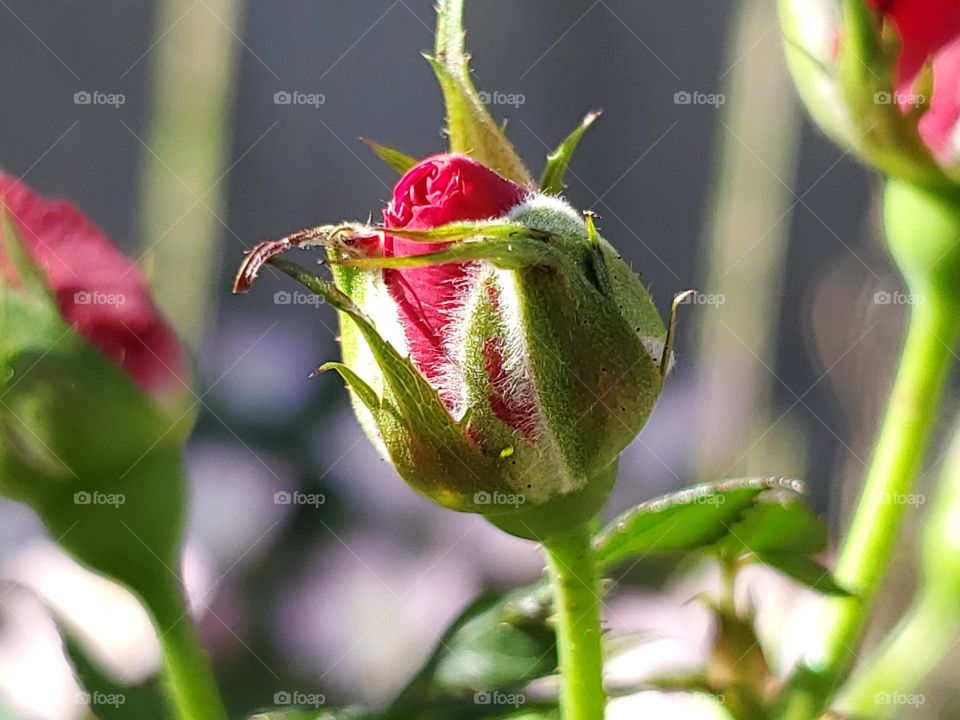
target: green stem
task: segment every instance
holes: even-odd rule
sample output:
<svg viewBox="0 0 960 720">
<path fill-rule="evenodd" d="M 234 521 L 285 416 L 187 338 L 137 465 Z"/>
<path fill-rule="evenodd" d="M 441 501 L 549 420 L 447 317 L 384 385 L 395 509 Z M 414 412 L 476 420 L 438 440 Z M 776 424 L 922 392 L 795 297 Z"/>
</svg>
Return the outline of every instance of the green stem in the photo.
<svg viewBox="0 0 960 720">
<path fill-rule="evenodd" d="M 185 609 L 185 600 L 178 582 L 171 582 L 151 593 L 147 603 L 152 615 L 159 635 L 163 658 L 165 680 L 177 720 L 226 720 L 227 713 L 219 693 L 211 666 L 189 615 Z"/>
<path fill-rule="evenodd" d="M 837 601 L 835 619 L 827 626 L 833 630 L 827 650 L 833 665 L 842 665 L 852 652 L 851 647 L 857 642 L 866 613 L 884 576 L 892 555 L 901 518 L 908 505 L 900 500 L 910 492 L 935 421 L 945 377 L 953 357 L 952 349 L 960 321 L 960 314 L 952 299 L 932 297 L 919 298 L 911 314 L 908 336 L 883 427 L 873 458 L 863 494 L 855 515 L 836 570 L 836 576 L 840 583 L 857 594 L 858 600 Z"/>
<path fill-rule="evenodd" d="M 439 0 L 437 7 L 437 23 L 435 43 L 435 53 L 438 59 L 442 59 L 452 72 L 462 71 L 466 74 L 464 20 L 464 0 Z"/>
<path fill-rule="evenodd" d="M 909 707 L 923 701 L 916 691 L 927 676 L 940 662 L 954 643 L 960 626 L 960 617 L 955 610 L 956 599 L 925 593 L 914 605 L 875 659 L 865 671 L 855 676 L 837 703 L 838 708 L 853 717 L 869 717 L 877 720 L 893 717 Z"/>
<path fill-rule="evenodd" d="M 562 720 L 603 720 L 605 697 L 602 681 L 603 661 L 602 655 L 599 606 L 600 594 L 597 571 L 587 526 L 583 525 L 570 535 L 544 544 L 554 594 L 557 642 L 560 668 L 563 680 L 561 699 Z"/>
<path fill-rule="evenodd" d="M 915 293 L 906 343 L 883 425 L 860 500 L 835 573 L 840 584 L 853 592 L 855 597 L 831 600 L 821 635 L 823 643 L 808 660 L 810 671 L 799 673 L 788 690 L 785 705 L 778 717 L 792 720 L 817 718 L 846 671 L 857 648 L 873 601 L 891 560 L 902 516 L 907 505 L 902 499 L 910 493 L 935 421 L 945 377 L 953 356 L 952 349 L 960 323 L 960 313 L 954 299 L 930 288 L 925 294 Z"/>
</svg>

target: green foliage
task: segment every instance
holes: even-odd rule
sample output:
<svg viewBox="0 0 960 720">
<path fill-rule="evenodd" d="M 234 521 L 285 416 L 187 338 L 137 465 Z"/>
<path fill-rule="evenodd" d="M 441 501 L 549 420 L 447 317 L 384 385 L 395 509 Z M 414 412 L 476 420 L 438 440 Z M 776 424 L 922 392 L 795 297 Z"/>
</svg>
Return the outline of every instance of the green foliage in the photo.
<svg viewBox="0 0 960 720">
<path fill-rule="evenodd" d="M 554 633 L 547 621 L 551 613 L 551 594 L 548 584 L 541 582 L 529 588 L 522 588 L 502 596 L 488 595 L 480 598 L 470 605 L 442 636 L 433 655 L 388 710 L 389 718 L 416 717 L 423 707 L 433 707 L 437 713 L 443 708 L 458 708 L 458 714 L 439 714 L 435 717 L 503 717 L 506 711 L 500 702 L 492 705 L 482 701 L 492 693 L 516 694 L 527 682 L 553 673 L 557 664 Z"/>
<path fill-rule="evenodd" d="M 696 486 L 640 505 L 621 515 L 598 535 L 595 545 L 600 568 L 608 568 L 627 559 L 656 554 L 701 551 L 718 557 L 724 562 L 734 566 L 746 562 L 761 562 L 824 594 L 843 595 L 849 594 L 836 583 L 829 571 L 811 557 L 825 549 L 827 542 L 827 529 L 802 501 L 800 484 L 778 478 L 753 478 Z"/>
<path fill-rule="evenodd" d="M 592 111 L 586 115 L 576 129 L 567 136 L 553 152 L 548 155 L 546 165 L 540 181 L 540 189 L 544 192 L 550 194 L 561 194 L 565 188 L 565 175 L 573 154 L 587 130 L 601 115 L 601 111 Z"/>
<path fill-rule="evenodd" d="M 403 174 L 417 164 L 417 159 L 390 147 L 385 146 L 364 137 L 361 141 L 366 145 L 385 163 L 392 168 L 399 174 Z"/>
<path fill-rule="evenodd" d="M 623 513 L 600 532 L 595 543 L 598 562 L 602 568 L 608 568 L 628 558 L 636 558 L 652 553 L 691 551 L 708 547 L 721 540 L 728 534 L 730 525 L 738 520 L 746 509 L 752 506 L 761 493 L 786 482 L 778 478 L 755 478 L 700 485 L 643 503 Z"/>
<path fill-rule="evenodd" d="M 58 621 L 57 625 L 64 644 L 65 653 L 74 671 L 78 683 L 84 690 L 91 708 L 100 720 L 173 720 L 162 701 L 152 689 L 136 686 L 121 684 L 109 676 L 94 659 L 90 657 L 83 645 L 64 622 Z"/>
</svg>

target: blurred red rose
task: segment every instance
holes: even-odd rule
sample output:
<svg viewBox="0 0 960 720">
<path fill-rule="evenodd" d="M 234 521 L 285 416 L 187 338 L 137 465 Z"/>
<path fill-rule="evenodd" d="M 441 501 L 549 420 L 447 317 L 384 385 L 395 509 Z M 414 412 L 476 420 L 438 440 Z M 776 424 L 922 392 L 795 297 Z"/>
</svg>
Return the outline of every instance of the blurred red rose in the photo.
<svg viewBox="0 0 960 720">
<path fill-rule="evenodd" d="M 957 159 L 960 141 L 957 136 L 960 123 L 960 2 L 956 0 L 870 0 L 871 4 L 893 25 L 900 39 L 901 47 L 897 70 L 897 84 L 900 103 L 909 111 L 916 80 L 928 61 L 932 62 L 934 85 L 929 107 L 919 122 L 919 130 L 925 142 L 941 163 L 952 166 Z"/>
<path fill-rule="evenodd" d="M 43 198 L 22 182 L 8 174 L 0 173 L 0 206 L 4 206 L 28 253 L 44 274 L 65 321 L 108 357 L 119 364 L 140 386 L 153 395 L 182 391 L 190 382 L 184 353 L 174 333 L 153 304 L 145 278 L 137 265 L 124 256 L 96 226 L 74 206 L 64 201 Z M 16 272 L 0 245 L 0 274 L 8 281 L 17 283 Z"/>
</svg>

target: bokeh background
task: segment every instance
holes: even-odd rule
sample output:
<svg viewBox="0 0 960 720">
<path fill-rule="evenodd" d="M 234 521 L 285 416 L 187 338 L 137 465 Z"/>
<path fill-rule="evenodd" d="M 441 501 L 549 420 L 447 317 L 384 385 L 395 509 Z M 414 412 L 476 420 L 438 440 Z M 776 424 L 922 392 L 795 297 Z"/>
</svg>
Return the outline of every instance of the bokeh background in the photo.
<svg viewBox="0 0 960 720">
<path fill-rule="evenodd" d="M 441 96 L 421 52 L 433 47 L 431 0 L 97 0 L 0 0 L 0 166 L 47 194 L 70 197 L 151 272 L 159 301 L 196 355 L 199 420 L 188 454 L 193 503 L 186 566 L 195 610 L 231 708 L 237 714 L 271 704 L 277 691 L 323 692 L 329 703 L 384 701 L 403 684 L 452 618 L 477 592 L 533 581 L 543 569 L 536 548 L 495 531 L 479 518 L 448 513 L 413 494 L 372 451 L 349 412 L 342 383 L 331 375 L 307 380 L 309 370 L 337 353 L 335 317 L 328 307 L 282 303 L 290 284 L 269 273 L 250 296 L 230 296 L 231 276 L 246 247 L 304 226 L 378 214 L 396 176 L 358 141 L 363 135 L 421 157 L 443 149 Z M 597 212 L 603 234 L 633 263 L 665 313 L 675 292 L 697 287 L 698 304 L 682 307 L 678 365 L 650 423 L 625 455 L 609 513 L 690 483 L 727 477 L 776 474 L 806 479 L 813 503 L 836 530 L 858 485 L 901 338 L 904 308 L 878 236 L 869 175 L 804 122 L 784 70 L 773 4 L 767 1 L 485 0 L 467 4 L 468 38 L 478 85 L 532 169 L 539 173 L 545 153 L 594 106 L 605 110 L 570 166 L 568 198 Z M 0 718 L 67 720 L 86 716 L 45 605 L 67 615 L 105 666 L 129 681 L 148 677 L 156 668 L 157 650 L 144 616 L 127 594 L 90 576 L 58 553 L 28 509 L 0 501 Z M 687 568 L 679 578 L 667 566 L 642 562 L 619 580 L 607 618 L 611 627 L 656 631 L 655 643 L 618 663 L 626 674 L 704 653 L 705 617 L 685 600 L 712 581 L 709 569 Z M 783 615 L 813 600 L 776 577 L 756 576 L 754 595 L 785 664 L 804 625 Z M 910 717 L 948 717 L 951 699 L 948 667 Z M 911 568 L 902 565 L 885 596 L 877 635 L 910 597 Z M 296 489 L 322 499 L 311 505 L 277 505 L 275 492 Z M 277 104 L 282 92 L 315 94 L 314 105 Z"/>
</svg>

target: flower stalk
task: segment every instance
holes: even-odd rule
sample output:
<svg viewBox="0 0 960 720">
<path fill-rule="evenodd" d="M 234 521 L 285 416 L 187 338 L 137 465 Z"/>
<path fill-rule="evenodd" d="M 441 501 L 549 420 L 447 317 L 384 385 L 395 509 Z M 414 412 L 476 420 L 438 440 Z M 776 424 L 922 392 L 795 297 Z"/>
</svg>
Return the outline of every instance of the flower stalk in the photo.
<svg viewBox="0 0 960 720">
<path fill-rule="evenodd" d="M 924 519 L 921 551 L 922 575 L 919 591 L 909 610 L 875 656 L 864 664 L 853 676 L 840 696 L 837 707 L 853 716 L 890 717 L 899 706 L 923 701 L 917 693 L 928 674 L 933 671 L 955 643 L 960 629 L 960 605 L 955 601 L 960 587 L 960 538 L 957 528 L 960 517 L 960 431 L 954 437 L 952 447 L 940 475 L 940 485 L 929 513 Z"/>
<path fill-rule="evenodd" d="M 227 714 L 216 684 L 212 669 L 188 612 L 185 608 L 185 598 L 178 578 L 168 574 L 169 580 L 162 583 L 146 600 L 157 630 L 163 656 L 163 671 L 170 703 L 178 720 L 226 720 Z"/>
<path fill-rule="evenodd" d="M 563 720 L 597 720 L 603 717 L 605 696 L 602 680 L 603 664 L 600 625 L 600 592 L 596 565 L 587 525 L 582 525 L 570 535 L 544 544 L 554 594 L 556 630 L 559 661 L 562 676 L 561 707 Z"/>
<path fill-rule="evenodd" d="M 834 575 L 854 596 L 830 600 L 818 646 L 807 657 L 808 668 L 793 679 L 779 717 L 796 720 L 817 718 L 848 670 L 861 639 L 874 600 L 890 564 L 906 504 L 897 500 L 910 493 L 936 420 L 947 373 L 954 357 L 952 350 L 960 330 L 960 304 L 957 291 L 960 274 L 960 205 L 955 197 L 890 178 L 884 200 L 887 241 L 907 284 L 912 300 L 907 337 L 893 389 L 863 490 Z"/>
</svg>

